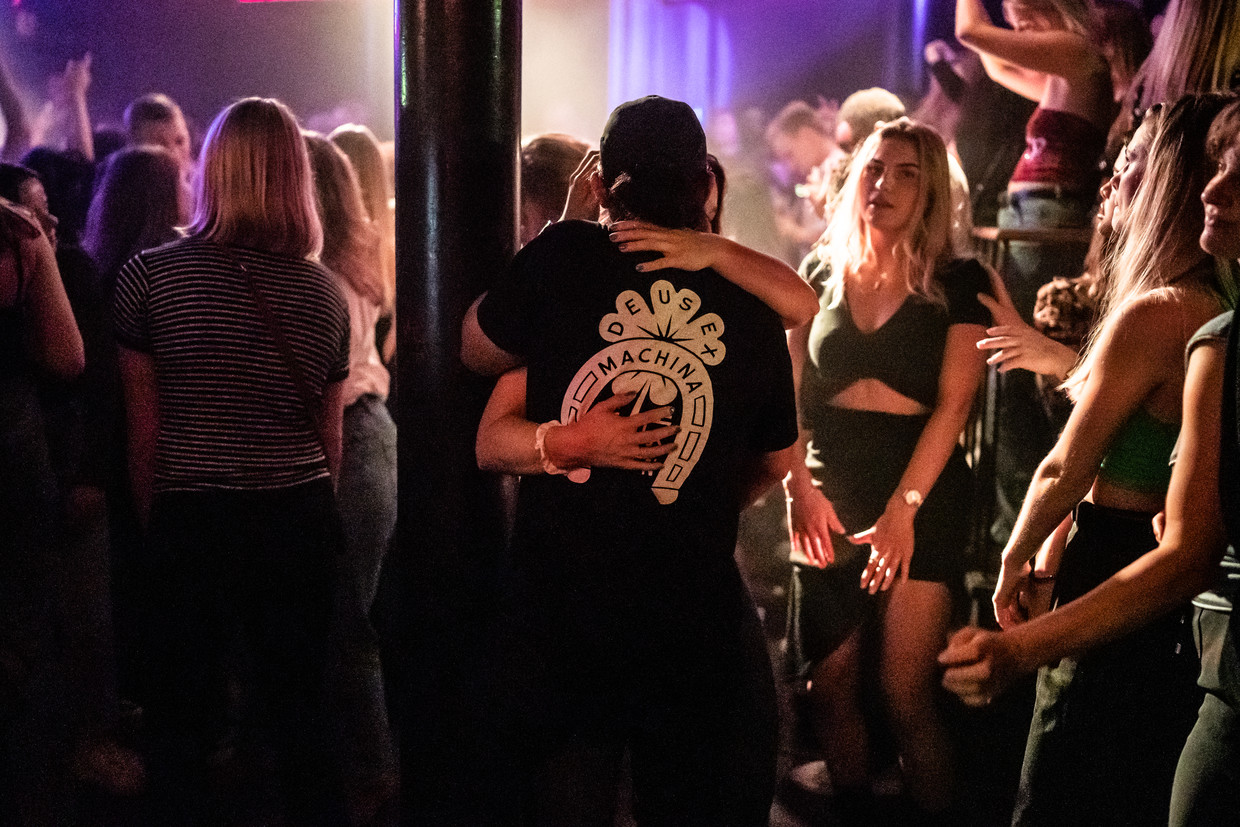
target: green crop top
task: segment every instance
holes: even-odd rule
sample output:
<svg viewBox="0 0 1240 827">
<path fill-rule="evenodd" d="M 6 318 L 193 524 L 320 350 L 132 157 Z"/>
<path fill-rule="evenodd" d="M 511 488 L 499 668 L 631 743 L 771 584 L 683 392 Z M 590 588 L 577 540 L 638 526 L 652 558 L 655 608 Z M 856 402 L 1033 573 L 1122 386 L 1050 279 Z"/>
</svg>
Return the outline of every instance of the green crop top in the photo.
<svg viewBox="0 0 1240 827">
<path fill-rule="evenodd" d="M 1171 477 L 1170 459 L 1180 431 L 1180 423 L 1169 423 L 1158 420 L 1142 406 L 1137 408 L 1121 428 L 1099 467 L 1098 477 L 1129 490 L 1145 493 L 1166 493 Z"/>
</svg>

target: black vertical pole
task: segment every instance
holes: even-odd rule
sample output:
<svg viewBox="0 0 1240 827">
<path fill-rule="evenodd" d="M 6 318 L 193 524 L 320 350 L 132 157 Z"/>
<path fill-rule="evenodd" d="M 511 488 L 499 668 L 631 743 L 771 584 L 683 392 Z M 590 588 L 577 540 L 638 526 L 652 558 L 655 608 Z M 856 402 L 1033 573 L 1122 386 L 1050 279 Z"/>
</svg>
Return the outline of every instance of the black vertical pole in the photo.
<svg viewBox="0 0 1240 827">
<path fill-rule="evenodd" d="M 486 630 L 495 608 L 495 569 L 503 544 L 502 503 L 496 478 L 477 471 L 473 448 L 475 430 L 490 384 L 466 372 L 459 362 L 459 327 L 466 309 L 515 252 L 516 180 L 520 92 L 520 0 L 396 0 L 397 331 L 398 335 L 399 521 L 379 621 L 387 636 L 384 665 L 402 754 L 403 824 L 429 825 L 450 822 L 444 803 L 461 784 L 456 740 L 470 719 L 478 666 L 485 657 Z"/>
</svg>

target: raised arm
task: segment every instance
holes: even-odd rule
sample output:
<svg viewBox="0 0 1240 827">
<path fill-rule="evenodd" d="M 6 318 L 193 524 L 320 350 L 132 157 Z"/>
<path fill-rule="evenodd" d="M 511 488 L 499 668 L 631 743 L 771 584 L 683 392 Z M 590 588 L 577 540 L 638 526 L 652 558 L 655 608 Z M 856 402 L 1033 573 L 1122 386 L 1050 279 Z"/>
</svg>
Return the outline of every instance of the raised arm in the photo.
<svg viewBox="0 0 1240 827">
<path fill-rule="evenodd" d="M 694 271 L 711 268 L 730 281 L 758 298 L 778 313 L 787 330 L 809 323 L 820 305 L 816 293 L 791 267 L 779 260 L 747 247 L 720 235 L 686 229 L 669 229 L 638 221 L 622 221 L 612 225 L 611 239 L 623 252 L 654 251 L 661 253 L 661 258 L 637 265 L 637 269 L 644 272 L 672 268 Z"/>
<path fill-rule="evenodd" d="M 601 185 L 599 167 L 599 150 L 590 150 L 586 154 L 570 178 L 570 183 L 560 221 L 576 219 L 592 221 L 598 220 L 600 213 L 600 195 Z"/>
<path fill-rule="evenodd" d="M 52 97 L 54 105 L 60 110 L 58 114 L 65 124 L 65 145 L 67 149 L 76 150 L 88 161 L 94 162 L 93 136 L 87 102 L 87 93 L 91 80 L 91 53 L 86 53 L 81 59 L 68 61 L 63 73 L 52 78 Z"/>
<path fill-rule="evenodd" d="M 942 683 L 972 705 L 983 705 L 1025 673 L 1115 639 L 1151 621 L 1211 586 L 1226 545 L 1219 498 L 1219 453 L 1225 354 L 1222 342 L 1206 342 L 1192 349 L 1184 390 L 1183 419 L 1178 454 L 1167 497 L 1165 529 L 1158 547 L 1139 558 L 1090 592 L 1053 611 L 1005 632 L 993 633 L 971 627 L 958 632 L 938 660 L 947 667 Z"/>
<path fill-rule="evenodd" d="M 875 526 L 852 537 L 854 542 L 869 542 L 872 547 L 871 557 L 862 577 L 862 586 L 872 593 L 889 588 L 897 579 L 906 580 L 913 551 L 915 506 L 905 501 L 904 494 L 909 491 L 917 491 L 924 495 L 933 487 L 957 444 L 971 409 L 985 369 L 983 355 L 976 349 L 976 341 L 984 334 L 981 324 L 952 324 L 948 330 L 936 403 L 896 489 Z"/>
<path fill-rule="evenodd" d="M 6 137 L 0 160 L 17 162 L 33 144 L 31 125 L 30 121 L 5 61 L 0 60 L 0 114 L 5 119 Z"/>
<path fill-rule="evenodd" d="M 1050 75 L 1071 79 L 1096 71 L 1099 55 L 1084 36 L 1062 29 L 1018 31 L 994 24 L 981 0 L 956 0 L 956 37 L 961 43 L 979 54 L 988 75 L 998 83 L 1031 100 L 1041 101 Z"/>
<path fill-rule="evenodd" d="M 1122 425 L 1163 380 L 1180 369 L 1181 340 L 1169 335 L 1150 335 L 1150 331 L 1177 329 L 1179 312 L 1169 304 L 1149 297 L 1125 309 L 1098 347 L 1102 348 L 1060 438 L 1035 473 L 1005 551 L 998 584 L 993 599 L 996 618 L 1005 628 L 1020 621 L 1014 597 L 1026 565 L 1049 535 L 1089 492 L 1107 448 Z"/>
</svg>

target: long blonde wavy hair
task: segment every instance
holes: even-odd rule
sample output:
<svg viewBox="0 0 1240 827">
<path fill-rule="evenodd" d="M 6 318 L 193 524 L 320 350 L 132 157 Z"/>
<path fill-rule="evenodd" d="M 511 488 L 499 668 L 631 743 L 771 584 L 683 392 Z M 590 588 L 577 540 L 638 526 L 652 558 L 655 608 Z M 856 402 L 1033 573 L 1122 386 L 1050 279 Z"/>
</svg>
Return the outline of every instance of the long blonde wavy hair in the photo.
<svg viewBox="0 0 1240 827">
<path fill-rule="evenodd" d="M 861 190 L 862 174 L 884 140 L 903 140 L 915 149 L 920 170 L 918 194 L 913 213 L 914 217 L 896 248 L 908 289 L 914 294 L 943 305 L 945 299 L 936 275 L 941 265 L 956 257 L 951 238 L 952 206 L 949 164 L 946 147 L 941 137 L 930 127 L 906 117 L 875 129 L 857 151 L 826 230 L 818 243 L 824 260 L 829 264 L 831 272 L 825 286 L 830 296 L 830 306 L 837 305 L 842 298 L 845 274 L 854 271 L 864 263 L 872 249 L 870 228 L 864 217 L 865 195 Z"/>
<path fill-rule="evenodd" d="M 1240 68 L 1240 5 L 1232 0 L 1171 0 L 1152 50 L 1133 80 L 1132 92 L 1140 91 L 1140 98 L 1134 102 L 1141 110 L 1157 102 L 1175 100 L 1184 94 L 1228 90 Z"/>
<path fill-rule="evenodd" d="M 309 132 L 305 134 L 315 181 L 316 200 L 324 235 L 321 261 L 357 293 L 379 307 L 384 307 L 385 293 L 379 232 L 367 214 L 357 177 L 348 159 L 336 145 L 320 134 Z"/>
<path fill-rule="evenodd" d="M 1007 17 L 1009 8 L 1020 8 L 1050 17 L 1058 17 L 1061 21 L 1064 29 L 1089 38 L 1092 33 L 1092 23 L 1089 5 L 1083 0 L 1007 0 L 1003 3 L 1005 19 Z"/>
<path fill-rule="evenodd" d="M 1163 112 L 1151 144 L 1144 178 L 1126 212 L 1126 222 L 1114 247 L 1111 275 L 1100 305 L 1099 318 L 1076 365 L 1063 386 L 1074 400 L 1080 395 L 1105 343 L 1123 310 L 1146 295 L 1174 283 L 1183 273 L 1168 270 L 1170 263 L 1195 250 L 1204 226 L 1204 207 L 1199 197 L 1212 173 L 1206 142 L 1213 120 L 1233 98 L 1222 94 L 1187 95 Z M 1236 262 L 1215 260 L 1213 274 L 1206 285 L 1218 295 L 1221 310 L 1234 306 L 1238 284 Z"/>
</svg>

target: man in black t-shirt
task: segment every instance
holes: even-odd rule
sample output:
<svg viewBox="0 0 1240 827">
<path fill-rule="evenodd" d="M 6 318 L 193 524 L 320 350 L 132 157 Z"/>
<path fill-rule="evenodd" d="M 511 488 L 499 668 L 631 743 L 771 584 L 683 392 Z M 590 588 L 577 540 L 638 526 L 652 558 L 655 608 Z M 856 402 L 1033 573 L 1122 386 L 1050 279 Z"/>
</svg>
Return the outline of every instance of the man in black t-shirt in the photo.
<svg viewBox="0 0 1240 827">
<path fill-rule="evenodd" d="M 776 732 L 773 684 L 760 628 L 733 559 L 738 515 L 757 488 L 781 478 L 796 430 L 791 373 L 780 322 L 773 310 L 711 270 L 639 272 L 640 255 L 620 252 L 597 223 L 570 221 L 549 227 L 518 254 L 509 271 L 467 318 L 463 357 L 474 368 L 491 370 L 526 363 L 525 418 L 542 423 L 536 445 L 547 473 L 524 477 L 519 497 L 499 662 L 503 692 L 495 712 L 501 747 L 532 761 L 536 822 L 573 824 L 604 813 L 614 800 L 616 774 L 626 747 L 632 759 L 636 814 L 643 824 L 766 824 L 774 785 Z M 641 177 L 669 171 L 672 189 L 705 168 L 705 142 L 691 109 L 659 97 L 623 105 L 612 117 L 602 143 L 602 183 L 626 174 Z M 670 453 L 650 471 L 598 467 L 561 474 L 543 451 L 545 428 L 577 421 L 596 405 L 610 401 L 624 417 L 656 409 L 668 413 L 657 425 L 678 427 Z"/>
</svg>

